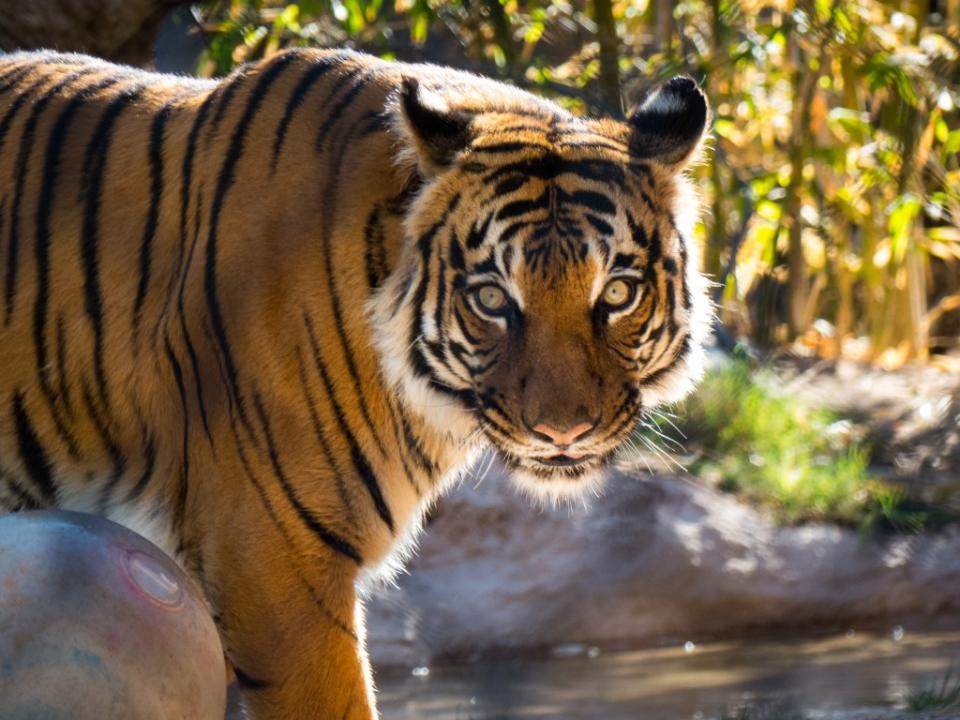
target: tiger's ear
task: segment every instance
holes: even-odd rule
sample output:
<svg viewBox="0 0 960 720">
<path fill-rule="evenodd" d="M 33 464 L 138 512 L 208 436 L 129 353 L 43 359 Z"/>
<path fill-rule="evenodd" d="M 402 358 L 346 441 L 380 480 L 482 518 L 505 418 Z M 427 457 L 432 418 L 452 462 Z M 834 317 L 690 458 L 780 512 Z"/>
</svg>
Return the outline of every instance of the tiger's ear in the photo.
<svg viewBox="0 0 960 720">
<path fill-rule="evenodd" d="M 703 139 L 709 116 L 707 100 L 695 81 L 688 77 L 673 78 L 653 92 L 632 114 L 629 120 L 632 130 L 630 146 L 632 154 L 639 158 L 652 160 L 664 165 L 682 168 L 691 158 Z"/>
<path fill-rule="evenodd" d="M 415 155 L 421 174 L 429 177 L 450 166 L 457 154 L 470 143 L 469 127 L 472 119 L 472 114 L 450 109 L 443 98 L 421 90 L 417 78 L 404 77 L 400 97 L 400 105 L 404 128 Z"/>
</svg>

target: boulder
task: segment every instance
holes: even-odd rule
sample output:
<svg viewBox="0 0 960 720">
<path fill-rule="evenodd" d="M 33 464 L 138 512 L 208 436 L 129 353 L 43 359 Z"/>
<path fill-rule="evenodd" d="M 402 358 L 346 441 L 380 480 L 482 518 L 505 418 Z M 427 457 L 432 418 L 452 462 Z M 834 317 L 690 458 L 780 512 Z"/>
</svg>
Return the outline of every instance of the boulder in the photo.
<svg viewBox="0 0 960 720">
<path fill-rule="evenodd" d="M 937 615 L 960 607 L 960 531 L 954 527 L 937 534 L 897 535 L 872 538 L 835 526 L 778 527 L 760 511 L 683 476 L 651 476 L 633 468 L 615 471 L 602 495 L 580 506 L 540 509 L 514 491 L 501 469 L 495 467 L 482 482 L 467 478 L 459 489 L 444 499 L 424 535 L 419 553 L 393 586 L 376 590 L 368 606 L 368 645 L 376 667 L 425 665 L 438 658 L 471 656 L 506 648 L 585 644 L 678 642 L 789 627 L 829 626 Z"/>
</svg>

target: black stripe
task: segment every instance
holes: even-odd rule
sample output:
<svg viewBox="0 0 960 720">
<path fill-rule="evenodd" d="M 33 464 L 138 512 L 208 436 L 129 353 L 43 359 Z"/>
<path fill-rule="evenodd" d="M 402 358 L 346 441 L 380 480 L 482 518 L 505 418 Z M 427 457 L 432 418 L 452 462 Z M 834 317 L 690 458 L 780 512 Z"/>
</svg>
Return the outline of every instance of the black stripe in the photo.
<svg viewBox="0 0 960 720">
<path fill-rule="evenodd" d="M 100 284 L 98 248 L 99 242 L 99 213 L 102 196 L 103 182 L 116 122 L 123 111 L 143 96 L 144 89 L 141 85 L 122 89 L 111 101 L 103 113 L 86 148 L 84 166 L 89 168 L 88 182 L 85 186 L 85 202 L 80 251 L 84 277 L 85 310 L 92 326 L 94 337 L 94 369 L 100 396 L 101 407 L 109 414 L 110 405 L 107 378 L 104 362 L 103 298 Z"/>
<path fill-rule="evenodd" d="M 624 269 L 631 269 L 635 267 L 637 256 L 633 254 L 617 253 L 614 257 L 610 267 L 611 270 Z"/>
<path fill-rule="evenodd" d="M 292 559 L 302 556 L 289 533 L 281 521 L 264 487 L 257 479 L 251 467 L 247 458 L 243 441 L 235 424 L 231 423 L 231 427 L 237 447 L 242 469 L 256 491 L 264 509 L 285 542 L 290 551 L 286 556 Z M 326 606 L 323 600 L 304 577 L 302 573 L 298 573 L 298 577 L 303 587 L 311 597 L 322 613 L 339 629 L 357 642 L 358 636 L 346 623 L 335 616 Z"/>
<path fill-rule="evenodd" d="M 495 213 L 489 213 L 482 222 L 475 223 L 471 228 L 466 241 L 466 247 L 471 250 L 475 250 L 482 244 L 486 237 L 489 227 Z"/>
<path fill-rule="evenodd" d="M 279 155 L 285 140 L 288 129 L 293 117 L 297 110 L 303 103 L 308 92 L 325 74 L 345 60 L 345 56 L 340 54 L 324 58 L 310 68 L 300 79 L 287 102 L 284 112 L 275 132 L 271 163 L 271 172 L 275 171 Z"/>
<path fill-rule="evenodd" d="M 254 677 L 243 671 L 233 663 L 231 663 L 238 685 L 245 690 L 260 690 L 271 686 L 268 682 Z"/>
<path fill-rule="evenodd" d="M 304 524 L 330 548 L 354 561 L 358 565 L 362 564 L 362 559 L 357 549 L 345 539 L 327 527 L 315 512 L 306 507 L 288 478 L 282 466 L 268 419 L 259 394 L 255 390 L 253 394 L 254 405 L 265 437 L 268 454 L 275 476 L 279 482 L 287 498 Z"/>
<path fill-rule="evenodd" d="M 334 481 L 342 504 L 347 513 L 351 525 L 356 526 L 356 511 L 343 480 L 343 475 L 322 425 L 319 419 L 319 415 L 315 399 L 310 391 L 306 368 L 300 347 L 297 347 L 298 370 L 305 401 L 307 405 L 314 433 L 326 461 L 333 472 Z"/>
<path fill-rule="evenodd" d="M 130 504 L 140 498 L 147 487 L 155 469 L 156 461 L 156 444 L 155 440 L 152 436 L 148 438 L 145 450 L 145 464 L 143 472 L 138 480 L 130 490 L 124 501 Z"/>
<path fill-rule="evenodd" d="M 438 336 L 442 342 L 446 339 L 447 334 L 444 330 L 445 324 L 445 307 L 447 291 L 446 282 L 446 264 L 442 258 L 438 258 L 438 267 L 436 277 L 436 290 L 434 294 L 435 303 L 434 314 L 434 322 Z"/>
<path fill-rule="evenodd" d="M 19 454 L 27 472 L 36 487 L 40 492 L 47 503 L 52 504 L 56 502 L 57 491 L 50 462 L 37 434 L 27 414 L 22 393 L 16 391 L 13 398 L 13 414 Z"/>
<path fill-rule="evenodd" d="M 148 152 L 150 168 L 150 203 L 139 250 L 139 279 L 132 314 L 132 328 L 135 344 L 139 334 L 141 315 L 151 277 L 152 249 L 158 226 L 160 206 L 164 186 L 163 149 L 165 127 L 171 113 L 173 101 L 169 101 L 157 112 L 151 124 Z"/>
<path fill-rule="evenodd" d="M 680 275 L 682 286 L 682 303 L 685 310 L 689 310 L 691 303 L 691 292 L 686 275 L 688 260 L 687 242 L 677 226 L 673 217 L 671 215 L 671 225 L 677 236 L 679 258 L 681 267 L 683 271 Z"/>
<path fill-rule="evenodd" d="M 451 268 L 456 271 L 454 283 L 456 287 L 457 278 L 462 276 L 466 269 L 466 264 L 463 250 L 455 227 L 451 227 L 449 247 L 448 255 Z"/>
<path fill-rule="evenodd" d="M 340 297 L 336 285 L 336 271 L 333 263 L 332 250 L 332 238 L 335 215 L 333 208 L 337 207 L 337 191 L 340 174 L 340 168 L 346 151 L 350 146 L 350 131 L 339 138 L 338 151 L 329 164 L 327 175 L 328 179 L 323 196 L 323 206 L 325 210 L 323 218 L 321 246 L 324 260 L 326 285 L 335 327 L 349 375 L 352 381 L 361 414 L 373 440 L 384 457 L 388 452 L 371 418 L 364 385 L 361 381 L 347 334 Z M 331 112 L 317 137 L 319 144 L 334 127 L 336 121 L 342 112 L 369 80 L 369 74 L 365 74 L 356 80 L 353 87 Z"/>
<path fill-rule="evenodd" d="M 565 174 L 571 174 L 586 180 L 610 184 L 622 188 L 625 182 L 625 175 L 621 165 L 608 160 L 596 159 L 566 160 L 557 155 L 550 153 L 539 158 L 529 159 L 503 165 L 491 170 L 483 179 L 485 183 L 498 182 L 501 178 L 518 174 L 525 176 L 527 179 L 534 178 L 545 180 L 551 180 Z"/>
<path fill-rule="evenodd" d="M 497 239 L 497 242 L 502 245 L 511 241 L 520 232 L 531 227 L 530 221 L 526 220 L 522 220 L 512 224 L 502 231 Z M 539 232 L 535 237 L 539 240 Z M 552 226 L 547 226 L 552 230 Z"/>
<path fill-rule="evenodd" d="M 497 219 L 502 221 L 514 218 L 531 212 L 550 208 L 551 204 L 551 193 L 549 188 L 543 192 L 538 198 L 531 200 L 519 200 L 508 203 L 501 208 L 497 213 Z"/>
<path fill-rule="evenodd" d="M 209 424 L 208 416 L 204 399 L 198 357 L 187 325 L 184 300 L 186 280 L 189 275 L 194 255 L 195 248 L 199 238 L 200 220 L 202 213 L 202 196 L 198 193 L 195 212 L 193 237 L 191 243 L 182 272 L 177 297 L 177 311 L 182 337 L 190 360 L 198 406 L 204 430 L 212 449 L 214 443 Z M 166 340 L 169 345 L 170 341 L 168 330 Z"/>
<path fill-rule="evenodd" d="M 230 345 L 217 291 L 217 252 L 219 219 L 227 194 L 235 179 L 235 168 L 244 151 L 246 136 L 250 125 L 260 108 L 273 83 L 282 72 L 297 57 L 297 53 L 286 53 L 266 66 L 252 91 L 243 114 L 235 128 L 219 175 L 211 207 L 204 273 L 204 290 L 215 339 L 226 366 L 230 394 L 235 398 L 238 413 L 241 423 L 253 434 L 240 392 L 237 366 Z"/>
<path fill-rule="evenodd" d="M 224 79 L 218 87 L 215 94 L 220 99 L 207 132 L 206 142 L 209 144 L 232 101 L 234 95 L 238 89 L 247 79 L 246 71 L 248 70 L 248 66 L 242 66 L 234 71 L 231 75 Z"/>
<path fill-rule="evenodd" d="M 632 240 L 638 247 L 646 249 L 649 245 L 649 238 L 644 227 L 636 221 L 631 213 L 627 210 L 626 217 L 630 231 Z"/>
<path fill-rule="evenodd" d="M 384 112 L 369 111 L 362 117 L 366 119 L 358 124 L 357 135 L 360 137 L 365 137 L 377 132 L 389 132 L 390 128 L 390 122 L 388 114 Z"/>
<path fill-rule="evenodd" d="M 78 90 L 71 98 L 56 120 L 49 134 L 45 153 L 40 192 L 35 215 L 36 238 L 34 244 L 37 286 L 34 308 L 33 331 L 37 369 L 41 390 L 46 400 L 58 432 L 66 444 L 72 457 L 76 458 L 80 455 L 75 441 L 67 430 L 57 406 L 57 402 L 50 378 L 50 368 L 46 336 L 50 294 L 50 226 L 61 157 L 69 128 L 75 115 L 88 99 L 97 93 L 116 84 L 119 79 L 108 77 Z"/>
<path fill-rule="evenodd" d="M 304 311 L 304 319 L 315 365 L 324 385 L 329 400 L 333 409 L 340 431 L 350 447 L 351 459 L 357 473 L 364 484 L 379 516 L 392 533 L 395 528 L 392 514 L 384 498 L 377 478 L 367 458 L 361 449 L 347 422 L 342 408 L 336 398 L 334 386 L 321 356 L 319 347 L 310 316 Z"/>
<path fill-rule="evenodd" d="M 0 121 L 0 150 L 2 150 L 6 136 L 18 111 L 30 98 L 34 91 L 40 87 L 47 81 L 47 77 L 40 77 L 19 93 L 14 101 L 9 106 Z M 80 75 L 75 73 L 74 78 Z"/>
<path fill-rule="evenodd" d="M 67 377 L 66 350 L 66 333 L 64 319 L 62 314 L 57 316 L 56 333 L 56 343 L 57 347 L 56 356 L 57 372 L 59 380 L 57 394 L 68 417 L 73 419 L 74 415 L 69 384 Z"/>
<path fill-rule="evenodd" d="M 165 297 L 164 309 L 159 313 L 154 331 L 154 337 L 160 333 L 164 320 L 168 317 L 171 304 L 176 296 L 178 283 L 182 286 L 185 280 L 183 269 L 184 257 L 186 252 L 188 229 L 188 213 L 190 205 L 190 193 L 192 189 L 193 163 L 197 153 L 197 148 L 200 131 L 206 120 L 213 104 L 223 91 L 224 86 L 222 83 L 209 92 L 196 110 L 186 142 L 181 162 L 179 230 L 176 259 L 173 266 L 175 270 L 171 274 Z"/>
<path fill-rule="evenodd" d="M 380 286 L 389 273 L 387 266 L 383 224 L 380 217 L 382 206 L 378 204 L 369 216 L 364 231 L 364 258 L 369 289 L 374 289 Z"/>
<path fill-rule="evenodd" d="M 562 142 L 563 149 L 566 150 L 574 148 L 582 150 L 605 150 L 615 152 L 624 156 L 621 162 L 629 159 L 629 149 L 625 146 L 612 144 L 608 142 L 596 141 L 566 141 Z"/>
<path fill-rule="evenodd" d="M 446 394 L 461 398 L 462 391 L 448 387 L 438 378 L 424 356 L 421 347 L 421 339 L 425 336 L 423 324 L 425 315 L 423 310 L 427 295 L 430 279 L 429 269 L 433 251 L 433 241 L 439 230 L 445 226 L 451 213 L 455 211 L 460 201 L 460 195 L 458 193 L 452 196 L 441 218 L 424 233 L 417 241 L 417 247 L 421 255 L 421 275 L 414 293 L 409 338 L 409 361 L 415 374 L 429 378 L 433 387 Z"/>
<path fill-rule="evenodd" d="M 168 337 L 165 337 L 165 353 L 173 371 L 180 401 L 182 416 L 181 447 L 182 466 L 179 481 L 178 498 L 185 498 L 189 476 L 189 414 L 186 396 L 186 390 L 181 367 Z M 183 517 L 179 513 L 175 519 L 175 523 L 178 527 Z M 175 508 L 178 513 L 183 510 L 184 500 Z"/>
<path fill-rule="evenodd" d="M 628 166 L 629 170 L 635 175 L 642 178 L 647 181 L 651 185 L 655 184 L 653 174 L 649 165 L 641 162 L 631 162 Z"/>
<path fill-rule="evenodd" d="M 616 205 L 606 196 L 597 192 L 585 190 L 577 190 L 565 199 L 569 202 L 586 208 L 600 214 L 612 215 L 616 215 Z"/>
<path fill-rule="evenodd" d="M 188 228 L 188 212 L 190 201 L 190 191 L 192 186 L 193 161 L 197 151 L 198 136 L 213 103 L 223 89 L 222 84 L 209 93 L 199 107 L 197 111 L 188 136 L 181 165 L 180 212 L 178 253 L 176 264 L 177 273 L 182 285 L 184 274 L 182 270 L 183 259 L 186 251 Z"/>
<path fill-rule="evenodd" d="M 393 436 L 397 446 L 400 450 L 399 455 L 406 480 L 418 497 L 422 494 L 422 490 L 412 471 L 408 461 L 406 453 L 402 452 L 405 446 L 400 434 L 400 428 L 397 421 L 398 413 L 392 398 L 387 398 L 387 408 L 390 420 Z"/>
<path fill-rule="evenodd" d="M 467 372 L 466 376 L 454 369 L 447 355 L 447 347 L 444 343 L 433 341 L 422 341 L 422 346 L 433 359 L 435 360 L 455 378 L 466 385 L 470 386 L 471 380 L 469 374 L 469 367 L 465 368 Z"/>
<path fill-rule="evenodd" d="M 41 502 L 30 494 L 12 477 L 4 473 L 1 479 L 5 481 L 7 489 L 15 496 L 17 504 L 11 508 L 0 508 L 4 510 L 9 510 L 15 512 L 22 510 L 34 510 L 41 509 L 43 506 Z"/>
<path fill-rule="evenodd" d="M 640 392 L 637 388 L 628 388 L 623 402 L 614 413 L 611 417 L 608 426 L 613 425 L 611 429 L 600 442 L 602 444 L 613 438 L 618 436 L 626 429 L 636 424 L 640 419 L 638 415 L 635 415 L 635 411 Z M 623 418 L 618 420 L 621 414 Z"/>
<path fill-rule="evenodd" d="M 523 151 L 538 151 L 549 152 L 551 148 L 547 145 L 535 142 L 510 141 L 499 143 L 493 143 L 486 145 L 474 145 L 470 148 L 477 153 L 502 154 Z"/>
<path fill-rule="evenodd" d="M 459 308 L 459 307 L 454 306 L 453 313 L 455 319 L 464 338 L 472 345 L 480 345 L 481 340 L 471 333 L 466 326 L 466 322 Z"/>
<path fill-rule="evenodd" d="M 10 72 L 4 74 L 2 78 L 2 84 L 0 84 L 0 94 L 5 93 L 14 88 L 21 79 L 31 72 L 33 68 L 28 66 L 28 67 L 17 68 Z"/>
<path fill-rule="evenodd" d="M 0 50 L 0 66 L 4 66 L 0 74 L 0 83 L 2 83 L 9 77 L 25 70 L 28 71 L 31 69 L 33 63 L 28 62 L 21 64 L 19 64 L 12 62 Z M 2 477 L 2 473 L 0 473 L 0 477 Z"/>
<path fill-rule="evenodd" d="M 199 226 L 202 207 L 202 196 L 198 190 L 195 212 L 195 226 L 192 240 L 184 267 L 188 229 L 187 220 L 192 182 L 193 163 L 199 134 L 214 101 L 224 86 L 221 85 L 210 93 L 199 106 L 189 133 L 181 166 L 180 211 L 178 250 L 176 264 L 176 272 L 173 282 L 179 284 L 176 295 L 182 336 L 188 351 L 194 373 L 196 394 L 202 422 L 211 446 L 213 442 L 208 423 L 208 418 L 201 387 L 196 354 L 184 316 L 184 291 L 199 233 Z M 172 284 L 167 302 L 172 300 L 173 290 Z M 168 330 L 166 342 L 170 343 Z M 161 318 L 166 314 L 166 309 Z"/>
<path fill-rule="evenodd" d="M 428 476 L 432 480 L 437 470 L 434 462 L 425 454 L 420 439 L 415 435 L 404 406 L 400 403 L 399 411 L 403 433 L 406 445 L 411 450 L 415 460 Z"/>
<path fill-rule="evenodd" d="M 494 189 L 494 196 L 499 197 L 514 192 L 526 184 L 527 180 L 524 176 L 518 175 L 513 177 L 509 177 L 499 182 Z"/>
<path fill-rule="evenodd" d="M 611 225 L 605 221 L 589 213 L 588 212 L 585 216 L 590 225 L 601 235 L 610 236 L 614 234 L 614 231 Z"/>
<path fill-rule="evenodd" d="M 88 384 L 81 379 L 81 395 L 85 406 L 104 447 L 113 464 L 113 479 L 118 480 L 126 466 L 126 460 L 114 438 L 105 419 L 96 406 L 95 399 Z"/>
<path fill-rule="evenodd" d="M 37 123 L 48 103 L 64 88 L 81 77 L 84 73 L 78 72 L 67 76 L 47 89 L 32 107 L 30 113 L 21 131 L 20 142 L 15 168 L 15 184 L 13 201 L 5 280 L 5 324 L 9 325 L 13 313 L 18 271 L 20 236 L 20 209 L 25 192 L 24 187 L 27 175 L 27 164 L 33 146 Z M 72 116 L 73 112 L 86 100 L 88 87 L 82 89 L 72 97 L 63 115 Z"/>
<path fill-rule="evenodd" d="M 315 149 L 320 150 L 329 133 L 339 121 L 342 114 L 370 80 L 370 73 L 363 73 L 360 77 L 356 77 L 356 70 L 349 69 L 339 77 L 327 96 L 332 98 L 348 80 L 354 79 L 354 83 L 349 90 L 328 113 L 316 136 L 315 143 Z M 345 140 L 341 140 L 341 154 L 348 144 Z"/>
<path fill-rule="evenodd" d="M 654 265 L 662 256 L 662 245 L 660 233 L 658 227 L 654 227 L 652 232 L 649 237 L 648 246 L 647 266 L 647 270 L 650 275 L 654 272 Z"/>
</svg>

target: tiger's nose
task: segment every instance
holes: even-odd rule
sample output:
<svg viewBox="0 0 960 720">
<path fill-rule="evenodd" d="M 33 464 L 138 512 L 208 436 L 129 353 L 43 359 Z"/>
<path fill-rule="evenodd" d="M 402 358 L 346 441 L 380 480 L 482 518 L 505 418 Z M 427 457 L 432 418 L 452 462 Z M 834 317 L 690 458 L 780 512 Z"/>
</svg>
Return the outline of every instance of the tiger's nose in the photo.
<svg viewBox="0 0 960 720">
<path fill-rule="evenodd" d="M 547 438 L 556 445 L 561 446 L 568 446 L 587 433 L 595 427 L 595 423 L 583 422 L 565 431 L 558 430 L 550 426 L 543 423 L 538 424 L 531 428 L 533 432 L 541 435 Z"/>
</svg>

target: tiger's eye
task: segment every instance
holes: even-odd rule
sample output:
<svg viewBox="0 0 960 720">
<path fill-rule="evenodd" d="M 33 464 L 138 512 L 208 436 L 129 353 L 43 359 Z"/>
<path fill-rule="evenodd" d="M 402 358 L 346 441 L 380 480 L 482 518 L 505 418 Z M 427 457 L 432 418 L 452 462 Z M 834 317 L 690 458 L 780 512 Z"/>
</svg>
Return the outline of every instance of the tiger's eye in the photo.
<svg viewBox="0 0 960 720">
<path fill-rule="evenodd" d="M 505 292 L 500 288 L 495 285 L 485 285 L 476 290 L 476 298 L 480 306 L 485 310 L 492 312 L 496 312 L 501 310 L 505 307 L 507 300 Z"/>
<path fill-rule="evenodd" d="M 602 295 L 602 300 L 610 309 L 619 309 L 629 304 L 633 298 L 635 286 L 631 281 L 621 278 L 616 278 L 607 283 Z"/>
</svg>

